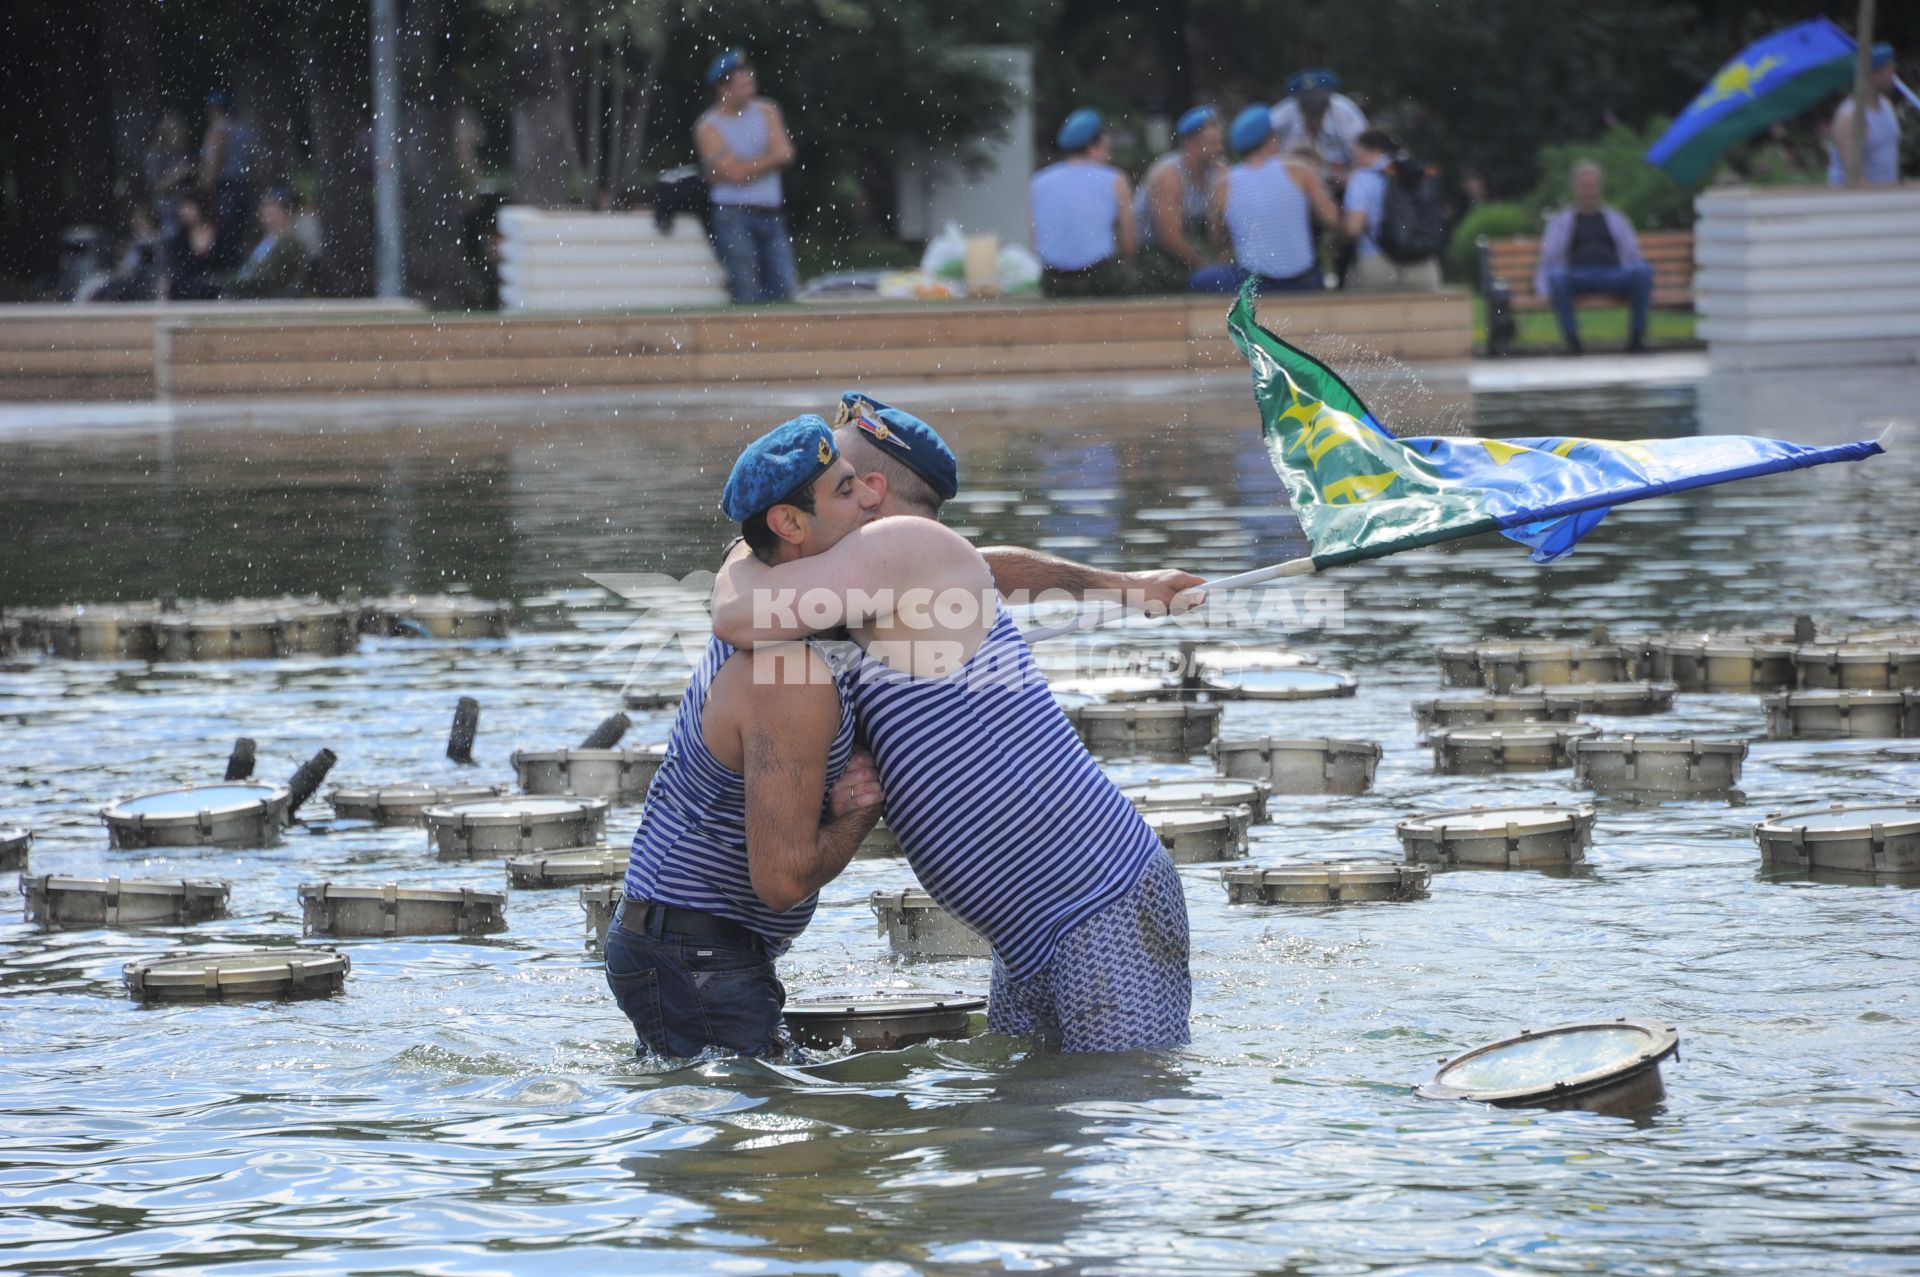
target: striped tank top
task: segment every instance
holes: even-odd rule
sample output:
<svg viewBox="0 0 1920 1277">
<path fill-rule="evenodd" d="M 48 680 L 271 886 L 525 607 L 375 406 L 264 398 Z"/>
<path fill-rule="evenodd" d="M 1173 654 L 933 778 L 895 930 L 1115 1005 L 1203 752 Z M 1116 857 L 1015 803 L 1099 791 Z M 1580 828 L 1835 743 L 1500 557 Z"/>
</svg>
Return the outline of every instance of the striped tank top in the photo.
<svg viewBox="0 0 1920 1277">
<path fill-rule="evenodd" d="M 818 900 L 815 894 L 781 914 L 770 910 L 754 891 L 750 878 L 746 830 L 745 777 L 723 766 L 706 747 L 701 731 L 701 717 L 711 683 L 734 649 L 714 637 L 681 702 L 662 764 L 651 783 L 640 826 L 634 838 L 623 891 L 627 898 L 654 901 L 718 916 L 748 928 L 780 950 L 809 923 Z M 854 716 L 845 696 L 841 696 L 841 720 L 828 752 L 827 784 L 831 786 L 843 772 L 854 746 Z"/>
<path fill-rule="evenodd" d="M 1092 759 L 1056 702 L 1005 606 L 997 606 L 995 622 L 982 645 L 961 670 L 943 679 L 913 678 L 855 648 L 842 678 L 881 776 L 888 822 L 922 885 L 941 906 L 988 940 L 1013 979 L 1025 979 L 1045 967 L 1062 935 L 1134 886 L 1162 850 L 1157 837 Z"/>
<path fill-rule="evenodd" d="M 1218 179 L 1218 166 L 1210 166 L 1203 182 L 1195 183 L 1184 161 L 1183 154 L 1177 150 L 1162 155 L 1148 169 L 1134 193 L 1134 210 L 1140 245 L 1144 248 L 1155 246 L 1155 233 L 1149 202 L 1149 188 L 1168 167 L 1176 173 L 1179 186 L 1180 222 L 1188 241 L 1204 244 L 1211 192 Z"/>
<path fill-rule="evenodd" d="M 714 122 L 733 158 L 747 161 L 758 159 L 766 153 L 770 144 L 770 132 L 766 109 L 757 97 L 738 115 L 730 115 L 712 108 L 703 113 L 698 123 Z M 710 203 L 776 209 L 782 204 L 781 175 L 779 169 L 772 169 L 744 183 L 725 183 L 710 181 Z"/>
<path fill-rule="evenodd" d="M 1245 269 L 1272 279 L 1287 279 L 1302 274 L 1316 264 L 1307 197 L 1290 176 L 1285 159 L 1276 155 L 1256 164 L 1235 165 L 1230 171 L 1225 216 L 1237 263 Z"/>
<path fill-rule="evenodd" d="M 1082 270 L 1116 255 L 1119 206 L 1115 188 L 1118 170 L 1108 165 L 1076 161 L 1061 161 L 1040 171 L 1031 180 L 1031 204 L 1035 252 L 1043 265 L 1058 270 Z"/>
</svg>

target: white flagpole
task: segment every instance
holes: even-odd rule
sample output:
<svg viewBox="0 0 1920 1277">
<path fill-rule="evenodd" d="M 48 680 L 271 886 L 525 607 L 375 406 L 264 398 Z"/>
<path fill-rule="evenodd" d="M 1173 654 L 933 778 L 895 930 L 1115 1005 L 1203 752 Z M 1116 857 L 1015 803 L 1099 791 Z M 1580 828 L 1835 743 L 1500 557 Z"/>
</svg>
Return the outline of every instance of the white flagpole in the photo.
<svg viewBox="0 0 1920 1277">
<path fill-rule="evenodd" d="M 1304 557 L 1275 565 L 1208 581 L 1194 588 L 1208 593 L 1261 584 L 1275 579 L 1312 574 L 1315 570 L 1312 557 Z M 1070 620 L 1026 631 L 1024 636 L 1030 644 L 1069 633 L 1098 627 L 1127 614 L 1127 608 L 1108 604 L 1096 610 L 1083 612 Z"/>
</svg>

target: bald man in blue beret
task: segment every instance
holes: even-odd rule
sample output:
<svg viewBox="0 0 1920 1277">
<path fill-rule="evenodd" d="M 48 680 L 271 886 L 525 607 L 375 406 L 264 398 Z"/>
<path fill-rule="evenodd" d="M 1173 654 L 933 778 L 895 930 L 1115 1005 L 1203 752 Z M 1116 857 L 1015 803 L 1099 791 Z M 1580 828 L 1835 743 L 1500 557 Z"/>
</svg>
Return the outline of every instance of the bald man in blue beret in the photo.
<svg viewBox="0 0 1920 1277">
<path fill-rule="evenodd" d="M 989 942 L 994 962 L 988 1027 L 1074 1052 L 1161 1049 L 1189 1041 L 1188 923 L 1181 881 L 1153 831 L 1096 764 L 1059 708 L 997 592 L 1011 588 L 1136 589 L 1150 612 L 1196 603 L 1198 579 L 1183 573 L 1108 574 L 1020 549 L 981 551 L 936 520 L 940 505 L 959 488 L 954 455 L 927 422 L 854 391 L 843 398 L 838 444 L 878 498 L 877 517 L 824 549 L 773 564 L 737 550 L 719 573 L 713 601 L 716 636 L 742 648 L 792 641 L 828 626 L 845 626 L 850 638 L 835 655 L 836 677 L 875 759 L 889 824 L 923 887 L 950 913 Z"/>
</svg>

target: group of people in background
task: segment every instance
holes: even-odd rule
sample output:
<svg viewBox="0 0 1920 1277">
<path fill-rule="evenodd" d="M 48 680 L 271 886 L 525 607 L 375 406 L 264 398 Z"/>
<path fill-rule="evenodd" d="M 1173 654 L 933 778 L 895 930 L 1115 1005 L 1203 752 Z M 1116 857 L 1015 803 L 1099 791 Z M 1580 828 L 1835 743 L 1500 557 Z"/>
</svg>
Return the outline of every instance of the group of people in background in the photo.
<svg viewBox="0 0 1920 1277">
<path fill-rule="evenodd" d="M 75 300 L 116 301 L 288 298 L 302 296 L 309 269 L 319 250 L 319 224 L 284 187 L 258 191 L 253 131 L 233 113 L 230 95 L 217 89 L 206 100 L 206 127 L 197 153 L 190 150 L 185 120 L 175 111 L 162 114 L 144 161 L 145 200 L 131 206 L 110 269 L 82 283 Z"/>
<path fill-rule="evenodd" d="M 1234 291 L 1252 277 L 1264 292 L 1437 290 L 1448 227 L 1436 174 L 1371 123 L 1331 70 L 1315 67 L 1290 76 L 1281 102 L 1248 106 L 1228 120 L 1215 106 L 1196 106 L 1178 117 L 1168 149 L 1149 164 L 1137 188 L 1112 161 L 1112 136 L 1099 112 L 1084 107 L 1069 114 L 1054 137 L 1061 157 L 1031 178 L 1032 231 L 1044 294 L 1055 297 Z M 284 188 L 256 192 L 254 139 L 225 92 L 215 90 L 206 101 L 206 127 L 196 155 L 177 112 L 163 115 L 145 162 L 145 202 L 132 206 L 112 264 L 80 287 L 82 301 L 299 297 L 320 247 L 318 222 Z M 778 105 L 759 94 L 754 68 L 740 49 L 714 57 L 704 78 L 714 100 L 695 124 L 694 141 L 707 185 L 712 239 L 736 304 L 790 301 L 798 291 L 797 271 L 783 207 L 782 172 L 795 162 L 795 148 Z M 1652 283 L 1628 218 L 1599 204 L 1600 171 L 1584 164 L 1573 173 L 1573 202 L 1545 227 L 1536 292 L 1553 303 L 1569 350 L 1580 349 L 1573 300 L 1587 292 L 1617 296 L 1631 306 L 1630 346 L 1642 346 Z M 1870 52 L 1876 92 L 1866 116 L 1861 169 L 1869 183 L 1897 182 L 1900 129 L 1892 101 L 1894 51 L 1881 43 Z M 1839 184 L 1855 141 L 1852 99 L 1840 106 L 1830 129 L 1831 181 Z"/>
<path fill-rule="evenodd" d="M 1329 277 L 1355 290 L 1431 290 L 1440 287 L 1439 258 L 1446 230 L 1436 175 L 1370 123 L 1330 69 L 1314 68 L 1293 74 L 1280 104 L 1247 106 L 1228 122 L 1214 106 L 1194 106 L 1177 120 L 1170 149 L 1150 164 L 1137 190 L 1111 161 L 1112 137 L 1098 111 L 1083 107 L 1066 117 L 1055 138 L 1062 157 L 1036 174 L 1031 186 L 1034 241 L 1044 294 L 1061 297 L 1177 292 L 1234 292 L 1250 277 L 1266 292 L 1314 291 L 1328 287 Z"/>
</svg>

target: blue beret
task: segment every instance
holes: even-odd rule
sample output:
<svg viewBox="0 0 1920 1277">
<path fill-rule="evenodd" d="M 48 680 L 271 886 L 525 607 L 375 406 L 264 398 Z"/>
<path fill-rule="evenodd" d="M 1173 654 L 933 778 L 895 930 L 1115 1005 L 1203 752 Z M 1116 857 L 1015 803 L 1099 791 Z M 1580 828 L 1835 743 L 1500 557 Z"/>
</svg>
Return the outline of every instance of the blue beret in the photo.
<svg viewBox="0 0 1920 1277">
<path fill-rule="evenodd" d="M 1235 117 L 1229 132 L 1229 143 L 1234 151 L 1244 153 L 1262 145 L 1272 133 L 1271 108 L 1261 104 L 1254 104 L 1245 108 Z"/>
<path fill-rule="evenodd" d="M 840 455 L 827 422 L 816 414 L 804 414 L 785 423 L 751 443 L 735 462 L 723 491 L 721 507 L 729 519 L 742 523 L 785 499 L 823 474 Z"/>
<path fill-rule="evenodd" d="M 1870 65 L 1873 70 L 1882 70 L 1894 61 L 1894 50 L 1891 42 L 1881 41 L 1874 44 L 1870 50 Z"/>
<path fill-rule="evenodd" d="M 859 392 L 850 391 L 843 394 L 839 421 L 852 423 L 883 452 L 899 461 L 924 480 L 942 501 L 951 499 L 958 493 L 958 469 L 956 456 L 937 432 L 921 419 L 873 399 Z"/>
<path fill-rule="evenodd" d="M 1326 68 L 1311 68 L 1299 71 L 1290 76 L 1286 85 L 1287 91 L 1290 95 L 1316 89 L 1331 91 L 1339 88 L 1340 80 L 1336 73 Z"/>
<path fill-rule="evenodd" d="M 1071 152 L 1080 150 L 1092 144 L 1104 128 L 1104 121 L 1099 112 L 1091 108 L 1080 108 L 1071 113 L 1062 124 L 1056 136 L 1057 144 L 1061 150 Z"/>
<path fill-rule="evenodd" d="M 704 76 L 706 86 L 712 88 L 746 62 L 745 54 L 742 50 L 736 48 L 726 50 L 711 61 Z"/>
<path fill-rule="evenodd" d="M 1218 120 L 1218 110 L 1212 106 L 1198 106 L 1188 110 L 1179 119 L 1174 130 L 1175 138 L 1184 138 L 1199 131 L 1209 123 Z"/>
</svg>

